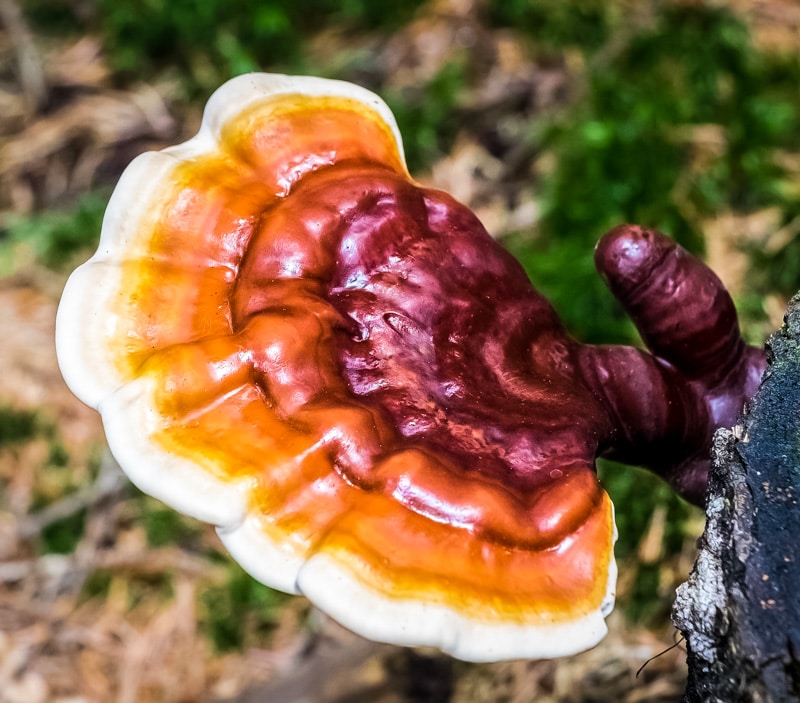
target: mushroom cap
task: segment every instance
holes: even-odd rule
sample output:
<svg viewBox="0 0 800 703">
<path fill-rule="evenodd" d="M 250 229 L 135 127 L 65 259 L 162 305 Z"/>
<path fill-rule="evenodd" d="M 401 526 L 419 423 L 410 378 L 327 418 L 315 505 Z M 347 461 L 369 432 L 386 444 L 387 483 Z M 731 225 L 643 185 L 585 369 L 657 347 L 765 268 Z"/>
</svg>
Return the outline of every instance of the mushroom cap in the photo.
<svg viewBox="0 0 800 703">
<path fill-rule="evenodd" d="M 318 78 L 249 74 L 227 82 L 209 100 L 198 136 L 178 146 L 140 156 L 125 171 L 108 205 L 97 253 L 68 280 L 59 310 L 56 341 L 62 373 L 75 394 L 101 413 L 111 451 L 137 487 L 181 511 L 216 525 L 226 548 L 255 578 L 272 587 L 303 595 L 351 630 L 378 641 L 437 647 L 459 658 L 478 661 L 565 656 L 591 647 L 605 635 L 615 584 L 613 507 L 593 473 L 597 445 L 581 416 L 597 417 L 593 393 L 571 387 L 572 344 L 548 304 L 534 292 L 521 269 L 489 236 L 470 212 L 447 195 L 418 186 L 407 174 L 397 124 L 381 98 L 352 84 Z"/>
</svg>

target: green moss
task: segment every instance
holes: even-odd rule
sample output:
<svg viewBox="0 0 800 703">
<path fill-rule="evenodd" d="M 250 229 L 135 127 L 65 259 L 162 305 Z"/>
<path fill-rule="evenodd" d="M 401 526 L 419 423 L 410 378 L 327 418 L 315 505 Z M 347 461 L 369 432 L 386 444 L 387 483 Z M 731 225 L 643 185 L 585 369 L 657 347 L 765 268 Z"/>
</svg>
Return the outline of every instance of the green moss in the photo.
<svg viewBox="0 0 800 703">
<path fill-rule="evenodd" d="M 700 516 L 700 509 L 690 505 L 676 495 L 666 483 L 653 474 L 642 469 L 601 460 L 598 467 L 601 482 L 608 492 L 615 507 L 615 519 L 619 536 L 614 550 L 621 572 L 625 571 L 625 578 L 632 586 L 623 599 L 618 600 L 618 606 L 633 620 L 646 623 L 667 620 L 673 594 L 662 592 L 663 561 L 681 552 L 687 539 L 694 537 L 688 531 L 690 518 Z M 643 539 L 650 529 L 654 513 L 658 510 L 664 510 L 664 532 L 660 549 L 661 558 L 653 563 L 642 563 L 637 554 Z"/>
<path fill-rule="evenodd" d="M 112 572 L 108 569 L 96 569 L 86 579 L 83 585 L 81 593 L 81 600 L 86 601 L 94 598 L 105 599 L 109 592 L 112 580 Z"/>
<path fill-rule="evenodd" d="M 664 542 L 667 553 L 675 553 L 682 548 L 686 535 L 686 523 L 688 518 L 699 510 L 678 497 L 666 483 L 655 475 L 642 469 L 601 460 L 599 464 L 599 474 L 601 482 L 608 492 L 616 508 L 615 518 L 619 532 L 619 536 L 615 552 L 619 558 L 626 559 L 635 553 L 652 520 L 656 507 L 666 509 Z"/>
<path fill-rule="evenodd" d="M 511 27 L 525 34 L 538 43 L 553 47 L 578 46 L 585 48 L 597 48 L 607 41 L 613 25 L 617 11 L 615 4 L 606 0 L 538 0 L 534 2 L 527 0 L 504 0 L 488 3 L 488 19 L 493 26 Z"/>
<path fill-rule="evenodd" d="M 95 247 L 99 239 L 102 221 L 109 195 L 106 190 L 83 194 L 72 207 L 59 211 L 49 211 L 10 219 L 4 231 L 0 231 L 0 273 L 5 269 L 11 270 L 20 256 L 19 249 L 28 251 L 22 258 L 34 260 L 46 266 L 60 270 L 68 270 L 76 264 L 75 257 L 89 251 Z"/>
<path fill-rule="evenodd" d="M 387 93 L 383 96 L 396 118 L 403 142 L 409 170 L 414 173 L 425 169 L 448 152 L 462 123 L 458 108 L 458 100 L 466 84 L 466 66 L 462 61 L 450 62 L 425 85 L 400 91 Z"/>
<path fill-rule="evenodd" d="M 4 446 L 26 442 L 35 437 L 40 432 L 40 421 L 37 413 L 27 410 L 17 410 L 8 406 L 0 405 L 0 449 Z"/>
<path fill-rule="evenodd" d="M 622 322 L 621 312 L 609 298 L 592 265 L 593 245 L 606 230 L 625 221 L 661 229 L 695 253 L 703 253 L 703 221 L 725 211 L 750 211 L 777 204 L 793 214 L 799 207 L 791 195 L 790 178 L 775 158 L 781 149 L 800 149 L 800 68 L 796 59 L 763 55 L 753 47 L 744 23 L 726 8 L 709 5 L 662 3 L 650 26 L 636 32 L 622 21 L 615 34 L 613 51 L 586 51 L 587 71 L 580 100 L 536 132 L 538 147 L 550 153 L 556 166 L 536 184 L 542 207 L 542 217 L 535 240 L 522 238 L 510 244 L 536 283 L 554 303 L 570 329 L 583 340 L 592 342 L 636 340 L 631 327 Z M 760 261 L 766 279 L 783 291 L 800 287 L 800 258 L 784 255 Z M 708 127 L 713 143 L 704 145 L 694 134 Z"/>
<path fill-rule="evenodd" d="M 196 544 L 199 540 L 201 529 L 197 521 L 185 516 L 153 499 L 142 496 L 140 500 L 143 507 L 142 512 L 142 520 L 147 537 L 148 544 L 152 547 L 159 547 L 171 544 L 178 544 L 184 546 Z"/>
<path fill-rule="evenodd" d="M 20 4 L 28 20 L 39 33 L 56 36 L 70 35 L 82 31 L 84 23 L 76 7 L 76 3 L 64 2 L 64 0 L 26 0 Z"/>
<path fill-rule="evenodd" d="M 41 531 L 38 541 L 38 551 L 42 554 L 70 554 L 74 552 L 84 533 L 87 510 L 82 510 L 48 526 Z"/>
<path fill-rule="evenodd" d="M 121 3 L 116 0 L 98 0 L 94 21 L 104 39 L 106 50 L 118 75 L 133 78 L 150 77 L 166 69 L 177 70 L 189 97 L 199 97 L 207 94 L 231 76 L 254 70 L 325 73 L 325 66 L 308 67 L 303 50 L 304 39 L 325 27 L 336 26 L 347 32 L 387 32 L 408 20 L 422 0 L 386 0 L 376 3 L 365 0 L 314 0 L 292 3 L 274 0 L 145 0 L 135 3 Z"/>
<path fill-rule="evenodd" d="M 288 597 L 256 581 L 236 565 L 230 564 L 227 581 L 222 585 L 210 587 L 204 590 L 202 596 L 203 611 L 202 616 L 202 625 L 217 651 L 223 652 L 258 644 L 262 647 L 270 632 L 274 629 L 278 609 Z"/>
</svg>

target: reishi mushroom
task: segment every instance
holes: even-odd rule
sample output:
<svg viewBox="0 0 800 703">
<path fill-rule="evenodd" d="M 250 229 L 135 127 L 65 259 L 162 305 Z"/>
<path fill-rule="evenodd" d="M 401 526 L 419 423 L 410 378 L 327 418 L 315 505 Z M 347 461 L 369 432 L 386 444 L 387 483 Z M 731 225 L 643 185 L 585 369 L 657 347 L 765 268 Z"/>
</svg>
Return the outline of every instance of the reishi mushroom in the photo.
<svg viewBox="0 0 800 703">
<path fill-rule="evenodd" d="M 415 184 L 406 170 L 400 136 L 390 111 L 376 95 L 352 84 L 315 78 L 249 74 L 226 83 L 210 98 L 199 134 L 185 144 L 138 157 L 123 174 L 108 206 L 97 253 L 72 275 L 64 292 L 57 321 L 57 346 L 63 375 L 78 397 L 101 412 L 111 451 L 136 485 L 179 510 L 215 524 L 230 553 L 257 579 L 277 589 L 302 594 L 353 631 L 382 642 L 435 646 L 465 660 L 557 657 L 590 648 L 604 636 L 615 588 L 613 507 L 596 478 L 595 457 L 608 456 L 654 469 L 690 500 L 702 502 L 710 437 L 716 427 L 731 424 L 758 383 L 764 363 L 761 351 L 743 345 L 731 299 L 713 273 L 662 234 L 627 224 L 606 235 L 597 248 L 597 267 L 638 326 L 651 353 L 630 347 L 581 345 L 567 335 L 551 305 L 533 288 L 519 264 L 489 236 L 472 212 L 444 193 Z"/>
</svg>

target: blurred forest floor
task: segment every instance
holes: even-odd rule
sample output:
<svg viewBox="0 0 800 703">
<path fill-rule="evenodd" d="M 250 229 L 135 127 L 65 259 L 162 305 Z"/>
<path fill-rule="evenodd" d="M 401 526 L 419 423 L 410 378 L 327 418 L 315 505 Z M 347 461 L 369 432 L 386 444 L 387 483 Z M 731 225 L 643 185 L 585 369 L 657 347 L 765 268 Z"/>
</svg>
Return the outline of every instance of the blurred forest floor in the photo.
<svg viewBox="0 0 800 703">
<path fill-rule="evenodd" d="M 180 516 L 132 488 L 106 451 L 99 417 L 72 397 L 58 373 L 53 345 L 55 310 L 67 274 L 95 247 L 105 202 L 122 169 L 136 154 L 185 140 L 196 131 L 206 96 L 220 80 L 246 69 L 311 71 L 357 81 L 384 95 L 398 116 L 413 173 L 423 182 L 447 190 L 474 209 L 489 230 L 511 246 L 578 335 L 593 341 L 625 341 L 632 334 L 619 313 L 567 277 L 590 272 L 591 244 L 598 234 L 562 213 L 609 227 L 621 218 L 647 218 L 705 256 L 735 295 L 749 339 L 758 340 L 780 324 L 786 298 L 800 286 L 800 4 L 790 0 L 555 2 L 499 3 L 459 0 L 385 4 L 395 21 L 369 17 L 369 4 L 342 3 L 355 10 L 341 22 L 323 1 L 331 21 L 299 28 L 279 3 L 261 2 L 260 25 L 289 38 L 295 51 L 286 62 L 259 54 L 258 36 L 248 45 L 224 11 L 209 47 L 198 26 L 196 46 L 179 31 L 192 3 L 141 3 L 142 26 L 135 25 L 138 2 L 0 0 L 0 703 L 191 702 L 472 702 L 653 703 L 679 700 L 685 680 L 684 656 L 667 617 L 674 589 L 689 573 L 703 516 L 629 470 L 606 468 L 620 519 L 620 584 L 609 637 L 591 652 L 563 660 L 470 666 L 438 655 L 366 643 L 311 610 L 303 599 L 284 597 L 254 582 L 226 557 L 213 529 Z M 705 112 L 704 97 L 664 129 L 641 107 L 642 121 L 619 127 L 668 140 L 662 163 L 619 163 L 600 97 L 603 78 L 625 81 L 621 67 L 659 61 L 638 49 L 672 39 L 663 27 L 699 19 L 712 28 L 687 40 L 701 67 L 719 58 L 721 73 L 711 81 L 716 96 L 743 90 L 744 109 L 727 117 Z M 665 203 L 642 209 L 649 196 L 641 173 L 650 174 Z M 677 174 L 667 188 L 656 177 L 675 154 Z M 626 108 L 631 81 L 606 88 Z M 628 518 L 620 506 L 625 497 L 644 501 Z M 169 46 L 135 46 L 162 31 Z M 764 97 L 737 80 L 751 78 L 770 89 Z M 736 181 L 742 191 L 728 197 L 718 184 Z M 705 39 L 723 48 L 709 59 L 703 55 Z M 247 17 L 260 3 L 232 2 Z M 596 164 L 607 158 L 613 167 L 596 173 Z M 575 196 L 559 206 L 560 189 Z M 703 69 L 686 80 L 703 83 Z M 764 186 L 756 195 L 747 178 Z M 573 173 L 564 165 L 581 158 Z"/>
</svg>

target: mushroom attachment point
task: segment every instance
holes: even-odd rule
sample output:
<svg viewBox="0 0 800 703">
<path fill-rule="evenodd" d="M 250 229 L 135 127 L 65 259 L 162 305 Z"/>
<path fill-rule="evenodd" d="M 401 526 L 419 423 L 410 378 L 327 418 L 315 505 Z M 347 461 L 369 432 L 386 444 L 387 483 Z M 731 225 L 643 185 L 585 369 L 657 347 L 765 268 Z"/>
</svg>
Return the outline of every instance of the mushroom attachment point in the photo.
<svg viewBox="0 0 800 703">
<path fill-rule="evenodd" d="M 596 478 L 595 460 L 601 454 L 651 467 L 694 502 L 702 501 L 708 444 L 714 427 L 731 423 L 760 378 L 763 356 L 743 345 L 730 299 L 713 273 L 661 234 L 628 225 L 610 232 L 597 247 L 598 268 L 637 324 L 650 350 L 580 345 L 566 333 L 551 305 L 533 288 L 521 267 L 486 231 L 471 211 L 443 192 L 419 186 L 408 174 L 394 117 L 378 96 L 346 82 L 251 73 L 229 81 L 210 98 L 198 136 L 181 145 L 139 157 L 126 169 L 108 205 L 97 253 L 71 275 L 56 320 L 61 371 L 77 396 L 101 412 L 110 448 L 135 485 L 179 510 L 215 524 L 230 553 L 256 578 L 275 588 L 302 595 L 361 636 L 398 644 L 434 646 L 466 660 L 556 657 L 587 649 L 602 639 L 615 588 L 613 507 Z"/>
</svg>

